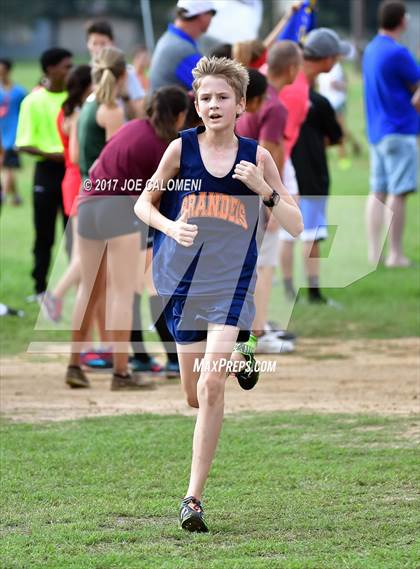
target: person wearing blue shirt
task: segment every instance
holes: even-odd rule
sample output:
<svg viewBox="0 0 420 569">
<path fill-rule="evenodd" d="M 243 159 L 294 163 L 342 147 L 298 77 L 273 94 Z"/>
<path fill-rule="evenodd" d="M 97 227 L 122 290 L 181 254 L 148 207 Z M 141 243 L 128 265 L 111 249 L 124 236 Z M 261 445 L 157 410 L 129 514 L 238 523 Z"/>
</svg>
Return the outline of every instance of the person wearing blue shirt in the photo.
<svg viewBox="0 0 420 569">
<path fill-rule="evenodd" d="M 398 41 L 408 25 L 405 4 L 399 1 L 385 1 L 379 6 L 379 32 L 366 48 L 363 59 L 364 98 L 371 157 L 371 171 L 370 178 L 371 192 L 367 204 L 368 256 L 371 263 L 376 265 L 380 261 L 385 202 L 393 213 L 389 236 L 389 251 L 385 263 L 389 267 L 407 267 L 411 263 L 404 254 L 402 245 L 405 216 L 406 199 L 408 194 L 417 190 L 418 159 L 417 136 L 420 130 L 419 101 L 420 69 L 411 53 Z"/>
<path fill-rule="evenodd" d="M 27 93 L 27 92 L 22 86 L 15 84 L 11 81 L 10 74 L 12 67 L 12 61 L 2 58 L 0 61 L 0 130 L 2 142 L 4 148 L 3 177 L 4 191 L 5 197 L 10 195 L 12 200 L 13 205 L 20 205 L 22 201 L 16 187 L 15 174 L 15 170 L 20 167 L 19 157 L 14 147 L 15 142 L 20 106 Z"/>
<path fill-rule="evenodd" d="M 158 41 L 152 59 L 150 69 L 150 81 L 151 91 L 170 85 L 178 85 L 187 90 L 191 90 L 193 78 L 192 71 L 202 56 L 196 42 L 200 36 L 206 32 L 216 11 L 213 2 L 201 0 L 179 0 L 177 4 L 177 10 L 175 22 L 169 25 L 167 30 Z"/>
</svg>

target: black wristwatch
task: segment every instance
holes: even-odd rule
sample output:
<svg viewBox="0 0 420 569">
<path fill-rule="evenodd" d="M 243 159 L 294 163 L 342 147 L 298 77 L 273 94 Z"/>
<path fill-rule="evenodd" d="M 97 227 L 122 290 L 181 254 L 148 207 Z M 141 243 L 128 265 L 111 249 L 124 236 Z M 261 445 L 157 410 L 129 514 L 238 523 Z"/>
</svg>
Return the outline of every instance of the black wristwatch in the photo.
<svg viewBox="0 0 420 569">
<path fill-rule="evenodd" d="M 280 196 L 274 189 L 269 199 L 263 200 L 264 205 L 265 205 L 270 208 L 272 208 L 278 204 L 280 200 Z"/>
</svg>

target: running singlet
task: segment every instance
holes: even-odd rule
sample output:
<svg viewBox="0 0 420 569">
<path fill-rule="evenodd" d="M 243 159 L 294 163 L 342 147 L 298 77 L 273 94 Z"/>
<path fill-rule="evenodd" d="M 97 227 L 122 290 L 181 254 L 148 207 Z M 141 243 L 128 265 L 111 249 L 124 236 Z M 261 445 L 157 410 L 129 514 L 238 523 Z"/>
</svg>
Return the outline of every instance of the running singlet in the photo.
<svg viewBox="0 0 420 569">
<path fill-rule="evenodd" d="M 79 150 L 79 165 L 82 178 L 85 179 L 89 177 L 89 169 L 98 157 L 102 149 L 106 143 L 106 132 L 104 128 L 99 125 L 96 120 L 96 115 L 98 107 L 94 94 L 91 94 L 83 105 L 80 113 L 77 127 Z"/>
<path fill-rule="evenodd" d="M 181 132 L 182 144 L 179 178 L 168 182 L 160 204 L 160 212 L 173 221 L 186 211 L 189 223 L 198 225 L 198 233 L 192 247 L 185 247 L 157 230 L 154 241 L 153 273 L 156 288 L 160 296 L 201 297 L 215 296 L 226 299 L 244 299 L 254 292 L 256 279 L 255 268 L 257 257 L 256 232 L 260 205 L 260 197 L 239 180 L 232 178 L 235 165 L 243 159 L 256 164 L 257 141 L 238 136 L 238 150 L 234 165 L 229 173 L 221 178 L 213 176 L 206 170 L 201 157 L 197 135 L 205 130 L 203 126 Z"/>
</svg>

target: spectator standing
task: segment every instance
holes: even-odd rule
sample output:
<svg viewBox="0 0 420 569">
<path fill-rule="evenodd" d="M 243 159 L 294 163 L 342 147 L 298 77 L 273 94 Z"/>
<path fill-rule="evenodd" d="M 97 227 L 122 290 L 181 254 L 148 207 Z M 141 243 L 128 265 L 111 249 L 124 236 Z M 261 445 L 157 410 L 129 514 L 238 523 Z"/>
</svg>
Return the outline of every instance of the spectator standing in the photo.
<svg viewBox="0 0 420 569">
<path fill-rule="evenodd" d="M 66 216 L 71 217 L 72 233 L 72 253 L 70 263 L 66 270 L 52 292 L 46 290 L 41 307 L 45 317 L 52 322 L 60 322 L 64 295 L 71 286 L 78 284 L 80 277 L 80 265 L 77 228 L 77 197 L 81 188 L 81 178 L 78 164 L 77 121 L 81 106 L 91 91 L 91 70 L 89 65 L 81 65 L 72 69 L 66 80 L 66 88 L 68 95 L 62 106 L 57 118 L 57 127 L 64 149 L 65 173 L 62 183 L 62 190 L 64 211 Z"/>
<path fill-rule="evenodd" d="M 278 94 L 287 85 L 293 83 L 300 68 L 302 58 L 300 50 L 296 43 L 289 41 L 280 41 L 269 52 L 267 73 L 268 85 L 266 99 L 259 111 L 255 113 L 247 112 L 238 119 L 236 129 L 237 133 L 257 140 L 259 144 L 270 152 L 287 189 L 290 184 L 289 176 L 284 176 L 285 165 L 284 134 L 287 118 L 287 111 L 284 105 L 279 101 Z M 293 345 L 289 340 L 293 337 L 283 332 L 280 337 L 276 332 L 270 333 L 266 331 L 268 314 L 268 307 L 272 286 L 273 274 L 278 260 L 279 238 L 279 226 L 272 217 L 267 225 L 267 220 L 261 224 L 266 229 L 257 261 L 258 276 L 255 294 L 256 310 L 256 317 L 253 325 L 254 333 L 258 340 L 258 351 L 265 353 L 279 353 L 283 351 L 293 351 Z M 255 80 L 253 74 L 259 73 L 254 70 L 250 70 L 250 87 Z"/>
<path fill-rule="evenodd" d="M 207 30 L 213 17 L 216 13 L 214 3 L 210 1 L 192 0 L 178 0 L 175 22 L 169 25 L 167 30 L 159 40 L 154 51 L 151 63 L 150 76 L 151 90 L 154 91 L 161 87 L 171 85 L 178 85 L 188 90 L 192 89 L 193 76 L 192 71 L 202 56 L 196 42 Z"/>
<path fill-rule="evenodd" d="M 340 125 L 343 132 L 343 137 L 338 149 L 338 154 L 339 158 L 338 165 L 341 170 L 349 170 L 352 164 L 347 152 L 345 141 L 349 141 L 352 145 L 354 155 L 360 154 L 361 150 L 360 146 L 348 127 L 346 127 L 345 121 L 348 87 L 348 82 L 341 63 L 337 62 L 329 73 L 321 73 L 318 77 L 318 89 L 320 94 L 327 98 L 336 113 L 336 117 Z"/>
<path fill-rule="evenodd" d="M 403 234 L 405 219 L 406 197 L 417 189 L 418 161 L 417 136 L 419 132 L 420 118 L 419 92 L 420 78 L 420 68 L 408 50 L 398 42 L 407 26 L 407 15 L 404 3 L 399 1 L 382 2 L 379 11 L 379 32 L 366 48 L 363 59 L 364 92 L 368 139 L 370 144 L 371 166 L 370 184 L 372 193 L 368 196 L 366 215 L 368 238 L 368 257 L 370 262 L 376 265 L 380 261 L 385 202 L 393 213 L 389 236 L 389 251 L 385 264 L 389 267 L 408 267 L 410 262 L 403 252 Z"/>
<path fill-rule="evenodd" d="M 54 243 L 56 218 L 58 210 L 62 211 L 65 229 L 68 217 L 64 215 L 61 185 L 64 174 L 64 163 L 63 146 L 56 125 L 57 116 L 67 95 L 64 89 L 66 77 L 72 66 L 72 55 L 67 49 L 53 48 L 44 52 L 39 60 L 45 76 L 45 86 L 38 88 L 29 94 L 22 102 L 17 129 L 16 145 L 20 150 L 36 157 L 33 198 L 35 235 L 34 252 L 34 267 L 32 274 L 35 284 L 35 291 L 39 301 L 46 288 L 52 248 Z"/>
<path fill-rule="evenodd" d="M 126 65 L 126 80 L 125 87 L 120 94 L 120 100 L 124 103 L 126 119 L 131 119 L 136 117 L 140 118 L 144 115 L 143 100 L 145 96 L 145 92 L 141 84 L 134 68 L 132 65 Z M 106 21 L 94 21 L 88 25 L 86 32 L 87 36 L 87 47 L 91 56 L 91 64 L 95 58 L 104 47 L 114 47 L 114 34 L 111 25 Z"/>
<path fill-rule="evenodd" d="M 12 62 L 7 59 L 0 59 L 0 129 L 4 150 L 4 157 L 2 169 L 3 177 L 4 197 L 10 196 L 12 200 L 12 205 L 20 205 L 22 201 L 16 187 L 15 171 L 20 168 L 20 164 L 19 157 L 14 147 L 15 143 L 19 112 L 21 104 L 28 92 L 21 86 L 13 83 L 10 75 L 12 67 Z"/>
<path fill-rule="evenodd" d="M 318 28 L 310 32 L 306 39 L 303 50 L 303 68 L 292 85 L 285 87 L 280 94 L 280 98 L 288 110 L 288 120 L 286 126 L 286 157 L 290 155 L 299 137 L 302 124 L 306 119 L 310 105 L 309 96 L 310 87 L 320 73 L 329 72 L 341 56 L 347 56 L 351 49 L 350 44 L 341 40 L 333 30 L 326 28 Z M 321 294 L 319 288 L 319 248 L 318 241 L 319 235 L 316 228 L 324 224 L 326 202 L 316 200 L 310 195 L 302 206 L 302 203 L 306 198 L 304 193 L 299 186 L 300 201 L 304 222 L 304 231 L 301 238 L 304 242 L 304 259 L 306 276 L 308 281 L 310 302 L 328 302 Z M 292 299 L 296 298 L 296 294 L 293 284 L 293 244 L 294 240 L 283 231 L 282 236 L 281 261 L 286 295 Z M 296 172 L 298 180 L 300 175 Z"/>
</svg>

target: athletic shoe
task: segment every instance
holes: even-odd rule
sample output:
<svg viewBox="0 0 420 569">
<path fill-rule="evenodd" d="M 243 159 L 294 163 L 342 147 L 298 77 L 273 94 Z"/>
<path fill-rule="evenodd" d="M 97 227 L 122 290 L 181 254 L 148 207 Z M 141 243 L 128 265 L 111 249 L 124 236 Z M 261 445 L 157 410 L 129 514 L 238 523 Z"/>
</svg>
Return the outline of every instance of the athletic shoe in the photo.
<svg viewBox="0 0 420 569">
<path fill-rule="evenodd" d="M 245 357 L 246 365 L 243 370 L 235 374 L 238 380 L 240 387 L 245 390 L 250 390 L 257 384 L 259 377 L 259 371 L 255 370 L 256 362 L 254 355 L 257 342 L 257 338 L 251 334 L 249 340 L 245 343 L 237 343 L 234 347 L 233 353 L 239 353 Z"/>
<path fill-rule="evenodd" d="M 113 356 L 111 351 L 102 349 L 98 349 L 96 352 L 92 350 L 81 353 L 81 361 L 82 365 L 86 367 L 92 371 L 107 371 L 113 368 Z"/>
<path fill-rule="evenodd" d="M 45 293 L 43 292 L 41 293 L 33 294 L 26 297 L 26 299 L 25 299 L 27 303 L 38 303 L 40 306 L 41 304 Z"/>
<path fill-rule="evenodd" d="M 266 326 L 265 328 L 265 332 L 271 333 L 274 335 L 278 338 L 284 340 L 294 341 L 298 338 L 297 337 L 294 333 L 289 332 L 288 330 L 284 330 L 280 328 L 280 326 L 276 323 L 272 321 L 269 321 Z"/>
<path fill-rule="evenodd" d="M 44 317 L 51 322 L 58 323 L 61 319 L 63 304 L 62 300 L 56 297 L 47 290 L 44 295 L 41 303 L 41 307 Z"/>
<path fill-rule="evenodd" d="M 179 364 L 178 362 L 174 362 L 168 361 L 164 368 L 164 371 L 168 379 L 176 379 L 180 377 L 180 369 Z"/>
<path fill-rule="evenodd" d="M 130 367 L 133 372 L 146 372 L 156 374 L 161 374 L 164 370 L 163 366 L 160 365 L 154 358 L 150 358 L 148 362 L 142 362 L 141 360 L 137 359 L 132 355 L 129 359 Z"/>
<path fill-rule="evenodd" d="M 18 310 L 11 307 L 2 303 L 0 303 L 0 317 L 7 316 L 13 316 L 24 317 L 25 315 L 24 311 L 22 310 Z"/>
<path fill-rule="evenodd" d="M 82 370 L 79 366 L 69 365 L 67 368 L 65 379 L 65 383 L 72 388 L 90 388 L 90 383 L 88 379 Z"/>
<path fill-rule="evenodd" d="M 315 304 L 329 306 L 338 310 L 342 310 L 343 306 L 342 304 L 330 298 L 327 298 L 321 295 L 317 295 L 315 296 L 310 296 L 309 295 L 308 300 L 310 304 Z"/>
<path fill-rule="evenodd" d="M 204 511 L 201 502 L 192 496 L 190 496 L 183 499 L 181 503 L 179 515 L 181 528 L 191 532 L 207 532 L 209 531 L 204 519 Z"/>
<path fill-rule="evenodd" d="M 273 354 L 290 353 L 294 351 L 294 343 L 289 340 L 284 340 L 279 338 L 273 333 L 266 333 L 256 339 L 258 343 L 255 352 L 265 354 Z"/>
<path fill-rule="evenodd" d="M 125 391 L 148 390 L 152 390 L 156 388 L 156 385 L 153 380 L 147 379 L 140 375 L 134 374 L 129 374 L 123 375 L 114 373 L 112 378 L 111 389 L 113 391 Z"/>
</svg>

